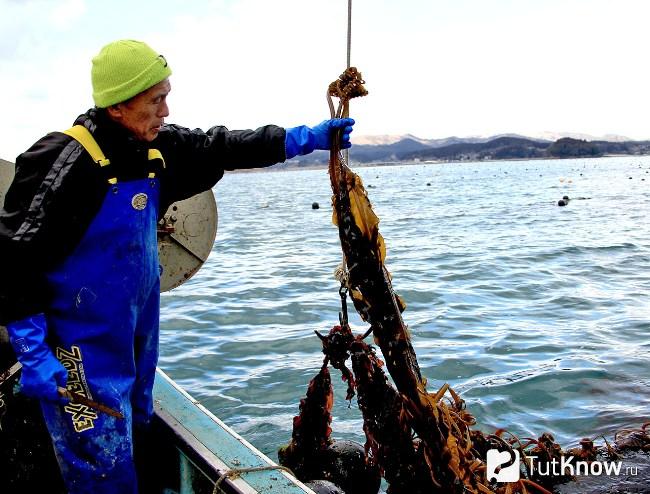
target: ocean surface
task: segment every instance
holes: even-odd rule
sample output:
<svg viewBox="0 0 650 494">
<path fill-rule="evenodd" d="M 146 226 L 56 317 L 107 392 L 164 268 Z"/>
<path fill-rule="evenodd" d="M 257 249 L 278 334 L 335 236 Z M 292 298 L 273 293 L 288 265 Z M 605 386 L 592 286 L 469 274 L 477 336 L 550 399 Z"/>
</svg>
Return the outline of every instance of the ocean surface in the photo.
<svg viewBox="0 0 650 494">
<path fill-rule="evenodd" d="M 434 392 L 446 381 L 464 398 L 480 429 L 488 433 L 502 427 L 521 437 L 536 437 L 549 430 L 564 447 L 575 445 L 581 437 L 612 436 L 616 430 L 650 421 L 650 157 L 625 157 L 591 159 L 398 165 L 354 168 L 366 185 L 387 246 L 387 266 L 393 276 L 394 289 L 408 304 L 403 316 L 410 329 L 421 370 Z M 310 379 L 316 374 L 324 358 L 314 330 L 326 332 L 338 321 L 340 302 L 334 271 L 342 259 L 338 234 L 331 221 L 331 191 L 326 170 L 230 173 L 214 188 L 220 213 L 217 239 L 207 263 L 189 282 L 162 296 L 160 366 L 200 402 L 274 460 L 278 447 L 290 440 L 292 421 Z M 333 437 L 365 441 L 357 400 L 345 401 L 345 385 L 331 368 L 335 387 Z M 360 333 L 368 329 L 350 306 L 353 330 Z M 556 206 L 564 194 L 572 198 L 567 207 Z"/>
</svg>

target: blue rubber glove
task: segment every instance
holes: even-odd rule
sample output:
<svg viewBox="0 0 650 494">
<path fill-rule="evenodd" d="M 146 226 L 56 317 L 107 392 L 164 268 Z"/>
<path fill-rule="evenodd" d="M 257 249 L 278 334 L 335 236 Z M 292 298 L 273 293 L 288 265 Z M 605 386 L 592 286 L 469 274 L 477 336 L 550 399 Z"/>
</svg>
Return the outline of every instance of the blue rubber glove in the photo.
<svg viewBox="0 0 650 494">
<path fill-rule="evenodd" d="M 350 137 L 355 121 L 349 117 L 342 119 L 332 119 L 324 121 L 312 128 L 305 126 L 300 126 L 286 129 L 285 147 L 286 155 L 286 159 L 290 159 L 298 155 L 303 155 L 308 154 L 317 149 L 324 150 L 329 150 L 331 146 L 332 136 L 338 129 L 342 129 L 341 142 L 340 141 L 341 149 L 351 148 Z"/>
<path fill-rule="evenodd" d="M 68 401 L 58 396 L 57 386 L 65 387 L 67 382 L 67 371 L 61 363 L 56 358 L 45 341 L 47 331 L 45 318 L 42 313 L 23 320 L 10 323 L 7 326 L 11 344 L 16 354 L 18 360 L 22 365 L 22 371 L 20 383 L 22 393 L 32 397 L 57 402 L 64 402 Z"/>
</svg>

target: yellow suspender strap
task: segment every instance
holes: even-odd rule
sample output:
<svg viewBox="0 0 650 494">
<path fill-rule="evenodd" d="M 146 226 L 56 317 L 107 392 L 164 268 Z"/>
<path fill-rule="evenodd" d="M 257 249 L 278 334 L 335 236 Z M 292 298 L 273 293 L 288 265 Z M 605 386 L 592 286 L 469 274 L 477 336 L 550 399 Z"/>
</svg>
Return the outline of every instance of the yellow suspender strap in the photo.
<svg viewBox="0 0 650 494">
<path fill-rule="evenodd" d="M 148 160 L 151 161 L 151 160 L 160 159 L 162 163 L 162 167 L 165 168 L 165 162 L 163 157 L 161 153 L 158 149 L 149 149 L 148 152 Z M 148 175 L 148 178 L 154 178 L 156 173 L 152 172 L 151 171 Z"/>
<path fill-rule="evenodd" d="M 101 166 L 105 166 L 110 164 L 110 160 L 107 159 L 92 135 L 84 125 L 76 125 L 71 128 L 63 132 L 72 137 L 80 143 L 91 156 L 93 160 Z"/>
<path fill-rule="evenodd" d="M 63 133 L 72 137 L 81 144 L 90 155 L 93 160 L 102 167 L 106 166 L 110 164 L 110 160 L 106 158 L 96 141 L 87 128 L 82 125 L 76 125 L 71 128 L 63 132 Z M 108 178 L 108 183 L 113 184 L 117 183 L 117 177 Z"/>
<path fill-rule="evenodd" d="M 110 160 L 106 158 L 96 141 L 92 135 L 84 125 L 76 125 L 71 128 L 63 132 L 78 141 L 90 155 L 93 160 L 102 167 L 106 166 L 110 164 Z M 165 161 L 158 149 L 148 149 L 148 160 L 161 159 L 163 168 L 165 167 Z M 109 183 L 113 184 L 117 183 L 117 179 L 115 178 L 108 179 Z M 152 172 L 147 176 L 150 178 L 154 178 L 156 174 Z"/>
<path fill-rule="evenodd" d="M 165 162 L 163 157 L 161 153 L 158 149 L 149 149 L 148 152 L 148 160 L 161 159 L 163 168 L 165 167 Z"/>
</svg>

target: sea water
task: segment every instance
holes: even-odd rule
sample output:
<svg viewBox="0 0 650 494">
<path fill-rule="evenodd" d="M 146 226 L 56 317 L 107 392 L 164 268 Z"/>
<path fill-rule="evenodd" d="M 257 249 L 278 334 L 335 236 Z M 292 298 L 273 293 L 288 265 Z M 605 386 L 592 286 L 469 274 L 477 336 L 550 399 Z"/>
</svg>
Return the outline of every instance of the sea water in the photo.
<svg viewBox="0 0 650 494">
<path fill-rule="evenodd" d="M 650 419 L 650 157 L 624 157 L 591 159 L 416 164 L 354 168 L 365 183 L 387 246 L 386 264 L 393 277 L 394 289 L 408 304 L 404 314 L 423 375 L 431 392 L 447 382 L 459 393 L 485 433 L 503 427 L 520 437 L 536 437 L 549 430 L 564 447 L 575 445 L 581 437 L 603 435 L 611 439 L 615 431 Z M 338 321 L 340 298 L 334 272 L 342 260 L 338 233 L 332 223 L 331 192 L 326 169 L 227 174 L 214 190 L 220 211 L 217 239 L 209 259 L 191 280 L 162 297 L 160 366 L 199 401 L 274 460 L 279 446 L 290 440 L 292 421 L 310 379 L 316 374 L 324 359 L 315 330 L 325 333 Z M 345 385 L 331 368 L 335 389 L 333 437 L 365 441 L 357 400 L 345 401 Z M 356 334 L 367 330 L 350 303 L 351 323 Z M 563 208 L 556 204 L 565 194 L 573 199 Z"/>
</svg>

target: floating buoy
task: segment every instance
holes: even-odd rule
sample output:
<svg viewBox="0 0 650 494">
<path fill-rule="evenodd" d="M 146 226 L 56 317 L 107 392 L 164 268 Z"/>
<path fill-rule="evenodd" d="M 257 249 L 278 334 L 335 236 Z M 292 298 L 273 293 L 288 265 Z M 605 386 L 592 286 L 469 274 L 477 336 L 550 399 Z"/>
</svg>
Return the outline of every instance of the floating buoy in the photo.
<svg viewBox="0 0 650 494">
<path fill-rule="evenodd" d="M 346 440 L 338 440 L 329 446 L 325 454 L 324 469 L 327 478 L 342 489 L 347 494 L 375 494 L 379 491 L 381 479 L 379 469 L 375 466 L 368 465 L 365 458 L 365 451 L 364 446 L 354 441 Z"/>
<path fill-rule="evenodd" d="M 319 207 L 320 207 L 318 202 L 313 202 L 312 205 L 312 209 L 319 209 Z"/>
</svg>

